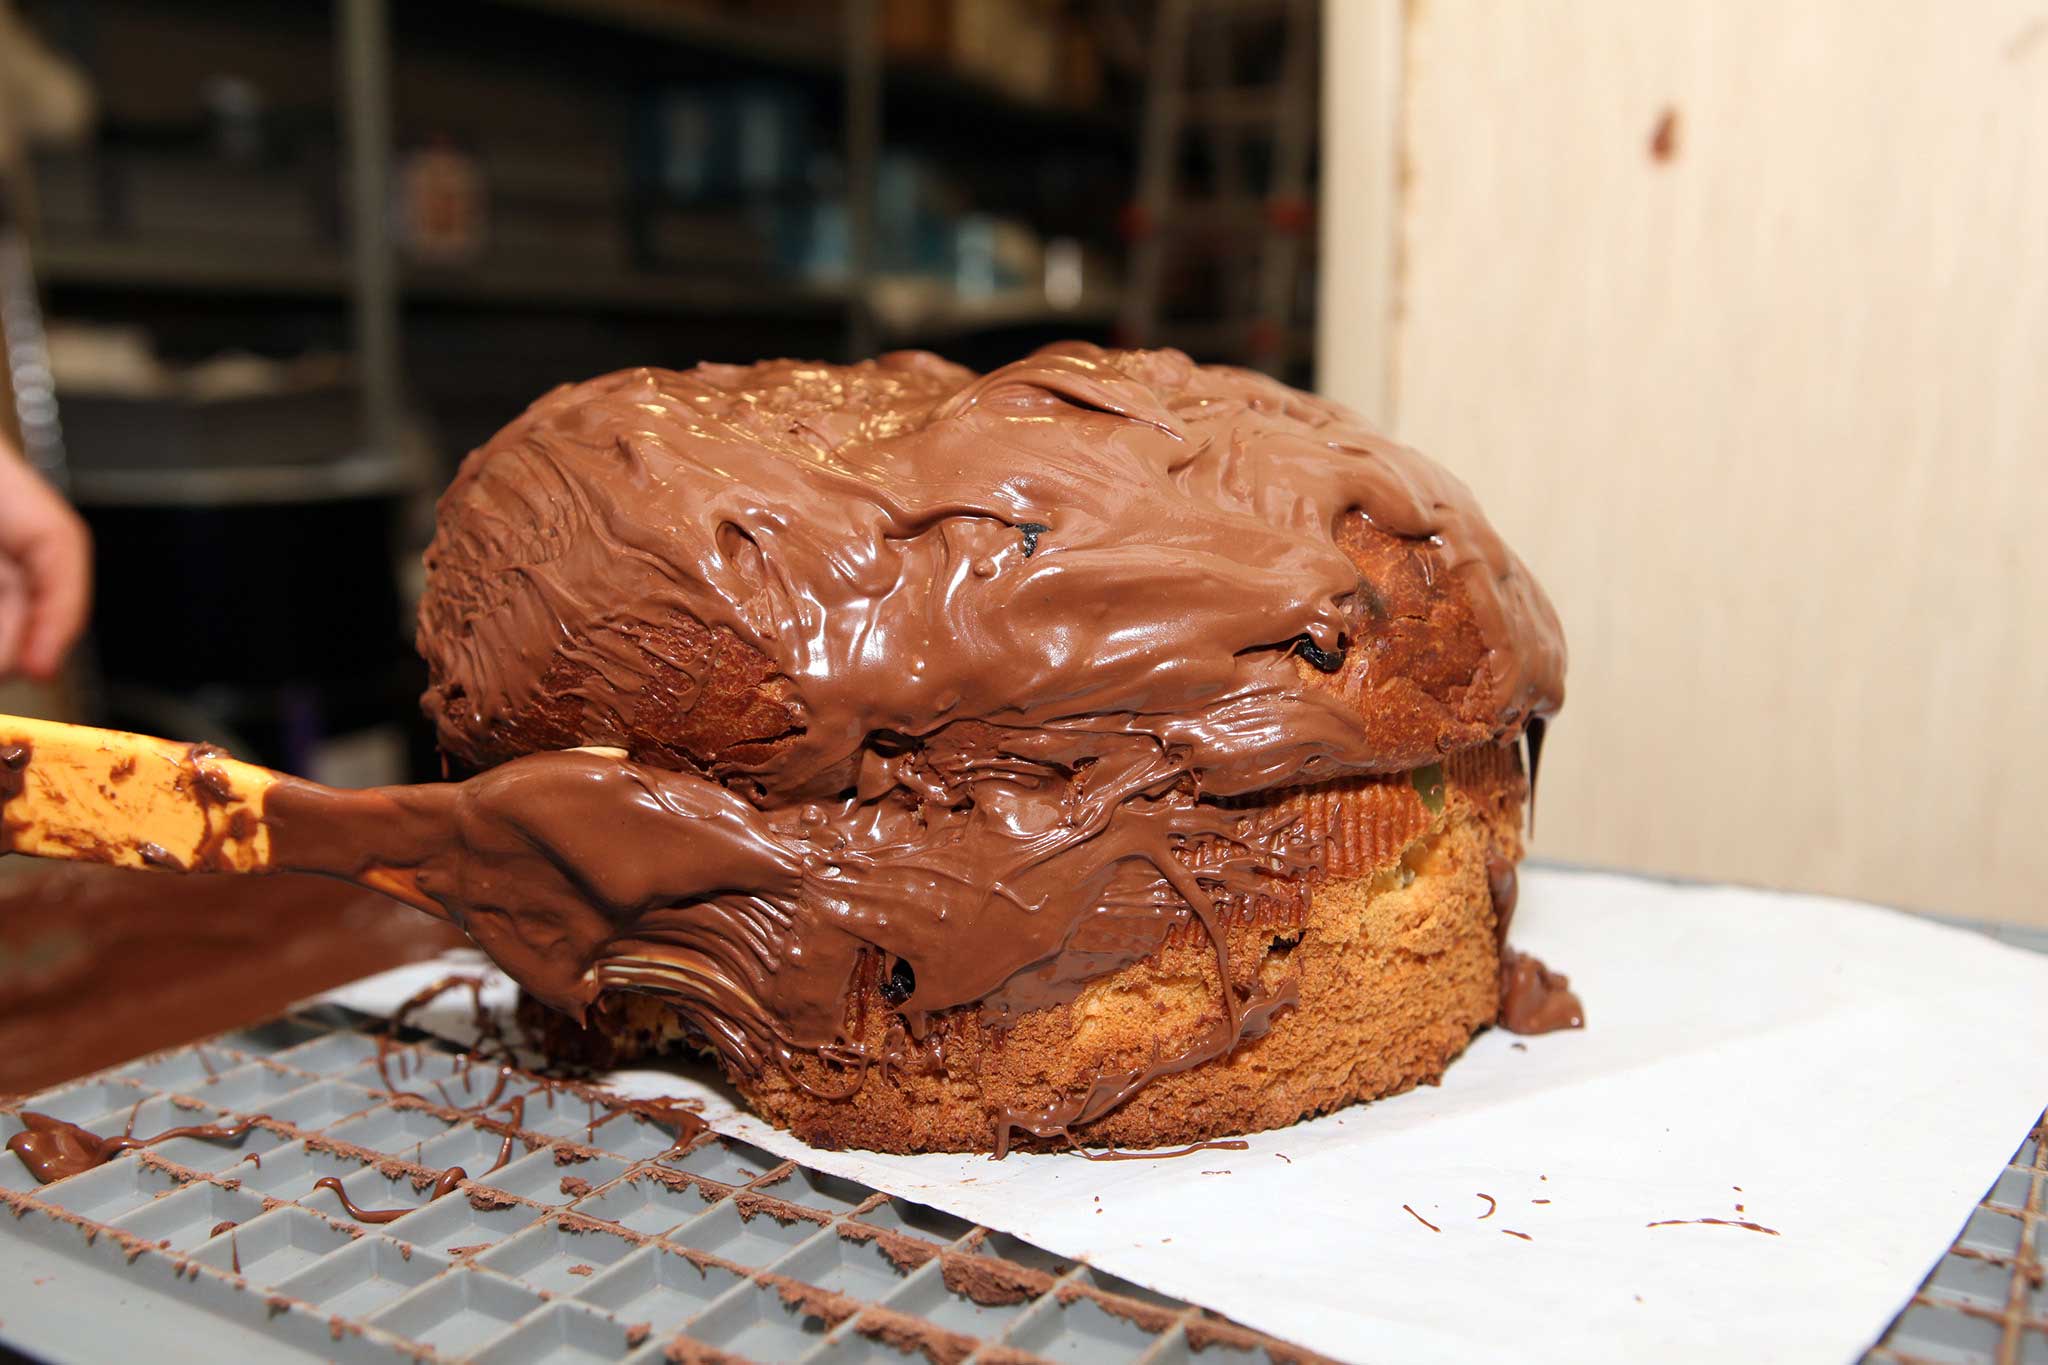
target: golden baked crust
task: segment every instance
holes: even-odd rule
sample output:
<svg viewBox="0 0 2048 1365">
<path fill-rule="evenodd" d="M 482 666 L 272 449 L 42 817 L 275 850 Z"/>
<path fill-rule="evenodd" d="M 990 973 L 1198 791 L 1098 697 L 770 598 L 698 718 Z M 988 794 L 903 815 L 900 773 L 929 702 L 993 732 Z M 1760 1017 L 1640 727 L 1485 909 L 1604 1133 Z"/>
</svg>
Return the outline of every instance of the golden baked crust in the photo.
<svg viewBox="0 0 2048 1365">
<path fill-rule="evenodd" d="M 1300 1003 L 1273 1016 L 1270 1029 L 1218 1060 L 1153 1081 L 1080 1135 L 1090 1145 L 1145 1147 L 1176 1145 L 1265 1129 L 1434 1081 L 1499 1007 L 1500 943 L 1489 871 L 1521 854 L 1519 827 L 1526 787 L 1514 748 L 1487 746 L 1456 754 L 1445 766 L 1441 800 L 1410 776 L 1345 780 L 1277 797 L 1312 829 L 1329 835 L 1330 860 L 1324 881 L 1235 909 L 1227 930 L 1236 989 L 1294 981 Z M 857 984 L 848 1009 L 848 1041 L 869 1055 L 897 1060 L 872 1065 L 856 1087 L 850 1073 L 804 1056 L 738 1086 L 749 1104 L 814 1146 L 889 1151 L 985 1150 L 1004 1113 L 1085 1088 L 1101 1073 L 1145 1064 L 1160 1040 L 1194 1036 L 1215 1023 L 1219 1009 L 1215 952 L 1198 926 L 1189 921 L 1154 956 L 1088 985 L 1072 1003 L 1027 1014 L 1007 1028 L 992 1027 L 971 1007 L 940 1016 L 922 1046 L 909 1039 L 873 971 Z M 607 996 L 586 1029 L 534 1003 L 521 1016 L 551 1055 L 605 1068 L 690 1046 L 683 1019 L 657 996 Z M 1020 1149 L 1056 1145 L 1019 1134 Z"/>
</svg>

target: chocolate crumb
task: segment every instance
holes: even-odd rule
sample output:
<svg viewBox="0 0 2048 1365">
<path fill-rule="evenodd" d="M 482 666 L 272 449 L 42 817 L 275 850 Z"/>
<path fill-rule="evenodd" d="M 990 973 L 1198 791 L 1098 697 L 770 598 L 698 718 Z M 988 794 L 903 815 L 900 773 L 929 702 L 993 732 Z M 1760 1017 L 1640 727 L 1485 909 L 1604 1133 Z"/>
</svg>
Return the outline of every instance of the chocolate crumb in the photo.
<svg viewBox="0 0 2048 1365">
<path fill-rule="evenodd" d="M 1702 1225 L 1739 1228 L 1776 1237 L 1782 1235 L 1780 1231 L 1752 1222 L 1707 1217 L 1709 1218 L 1657 1220 L 1645 1225 L 1651 1228 L 1684 1225 Z"/>
<path fill-rule="evenodd" d="M 1400 1206 L 1424 1226 L 1433 1232 L 1441 1232 L 1440 1228 L 1417 1212 L 1408 1203 Z"/>
</svg>

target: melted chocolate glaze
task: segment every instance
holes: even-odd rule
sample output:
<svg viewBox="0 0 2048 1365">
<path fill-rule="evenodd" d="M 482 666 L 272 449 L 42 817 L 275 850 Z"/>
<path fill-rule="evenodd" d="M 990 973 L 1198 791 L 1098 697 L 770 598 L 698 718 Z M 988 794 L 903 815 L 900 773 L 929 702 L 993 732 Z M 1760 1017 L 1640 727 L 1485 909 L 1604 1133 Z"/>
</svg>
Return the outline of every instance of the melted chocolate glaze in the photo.
<svg viewBox="0 0 2048 1365">
<path fill-rule="evenodd" d="M 223 1141 L 237 1140 L 248 1132 L 253 1121 L 244 1119 L 228 1125 L 194 1125 L 171 1128 L 144 1140 L 128 1134 L 105 1138 L 73 1123 L 30 1110 L 20 1113 L 25 1128 L 8 1139 L 7 1145 L 41 1183 L 52 1183 L 98 1167 L 122 1153 L 180 1136 Z"/>
<path fill-rule="evenodd" d="M 1350 774 L 1421 769 L 1452 745 L 1506 741 L 1562 703 L 1563 641 L 1548 601 L 1453 477 L 1334 406 L 1247 372 L 1195 366 L 1177 352 L 1107 352 L 1075 343 L 981 376 L 918 352 L 847 368 L 796 363 L 628 371 L 552 392 L 470 458 L 443 500 L 418 637 L 434 681 L 423 702 L 450 751 L 488 763 L 535 708 L 581 716 L 578 742 L 611 750 L 527 753 L 460 784 L 339 793 L 286 780 L 265 805 L 276 862 L 347 877 L 397 866 L 534 995 L 578 1017 L 607 988 L 665 993 L 735 1072 L 751 1076 L 802 1051 L 854 1062 L 842 1038 L 849 988 L 870 954 L 891 964 L 887 996 L 921 1038 L 933 1012 L 974 1005 L 995 1022 L 1071 999 L 1085 982 L 1147 957 L 1189 916 L 1204 927 L 1230 980 L 1217 908 L 1320 871 L 1324 854 L 1289 823 L 1216 800 Z M 1342 545 L 1361 523 L 1422 548 L 1431 581 L 1463 600 L 1484 647 L 1455 697 L 1406 730 L 1372 729 L 1372 651 L 1346 666 L 1386 610 Z M 1216 1027 L 1176 1049 L 999 1121 L 998 1149 L 1014 1130 L 1055 1137 L 1106 1113 L 1151 1080 L 1226 1054 L 1294 999 L 1286 984 L 1265 997 L 1224 992 Z M 768 666 L 751 700 L 704 702 L 721 682 L 708 659 L 663 643 L 679 620 L 735 640 Z M 725 729 L 693 746 L 648 742 L 636 720 L 657 699 L 695 725 L 700 702 Z"/>
<path fill-rule="evenodd" d="M 1513 1033 L 1528 1035 L 1584 1026 L 1584 1012 L 1581 1003 L 1569 987 L 1569 978 L 1548 968 L 1534 956 L 1504 947 L 1501 954 L 1501 1026 Z"/>
<path fill-rule="evenodd" d="M 407 1206 L 388 1209 L 363 1209 L 354 1204 L 338 1178 L 330 1176 L 315 1180 L 313 1190 L 327 1189 L 332 1191 L 346 1214 L 357 1221 L 374 1224 L 392 1223 L 416 1210 Z M 437 1181 L 433 1198 L 439 1198 L 445 1192 Z M 450 1168 L 454 1172 L 459 1172 L 461 1168 Z M 458 1180 L 464 1177 L 457 1175 Z"/>
</svg>

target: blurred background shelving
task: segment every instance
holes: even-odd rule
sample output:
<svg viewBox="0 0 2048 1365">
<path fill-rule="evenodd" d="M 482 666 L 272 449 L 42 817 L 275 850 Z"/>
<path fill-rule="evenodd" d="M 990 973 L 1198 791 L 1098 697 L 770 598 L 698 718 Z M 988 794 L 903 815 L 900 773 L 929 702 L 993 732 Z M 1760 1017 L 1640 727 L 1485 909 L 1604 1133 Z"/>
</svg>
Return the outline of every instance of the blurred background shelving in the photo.
<svg viewBox="0 0 2048 1365">
<path fill-rule="evenodd" d="M 1285 327 L 1255 327 L 1261 255 L 1288 158 L 1276 111 L 1316 107 L 1298 0 L 336 0 L 14 0 L 19 14 L 92 92 L 90 131 L 35 151 L 25 170 L 35 282 L 45 305 L 72 494 L 98 532 L 102 592 L 84 710 L 104 723 L 216 738 L 255 758 L 338 780 L 428 774 L 408 622 L 432 501 L 462 455 L 553 385 L 626 366 L 793 355 L 836 360 L 919 346 L 986 370 L 1053 340 L 1178 344 L 1206 360 L 1255 363 L 1305 383 L 1309 269 L 1290 278 Z M 1313 238 L 1299 214 L 1283 235 Z"/>
</svg>

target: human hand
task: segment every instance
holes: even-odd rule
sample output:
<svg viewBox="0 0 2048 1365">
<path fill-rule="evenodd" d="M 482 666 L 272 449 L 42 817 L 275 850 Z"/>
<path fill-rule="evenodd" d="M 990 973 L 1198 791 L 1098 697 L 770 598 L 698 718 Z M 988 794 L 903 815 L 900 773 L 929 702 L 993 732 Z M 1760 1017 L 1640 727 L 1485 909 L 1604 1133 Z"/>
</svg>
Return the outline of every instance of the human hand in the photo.
<svg viewBox="0 0 2048 1365">
<path fill-rule="evenodd" d="M 52 679 L 84 626 L 90 598 L 91 563 L 90 536 L 84 524 L 59 494 L 24 461 L 4 436 L 0 436 L 0 680 L 17 672 L 42 680 Z"/>
</svg>

